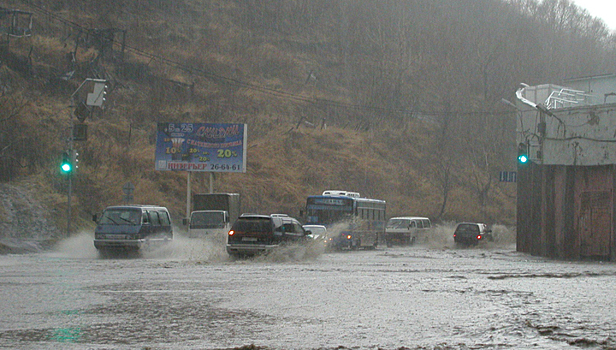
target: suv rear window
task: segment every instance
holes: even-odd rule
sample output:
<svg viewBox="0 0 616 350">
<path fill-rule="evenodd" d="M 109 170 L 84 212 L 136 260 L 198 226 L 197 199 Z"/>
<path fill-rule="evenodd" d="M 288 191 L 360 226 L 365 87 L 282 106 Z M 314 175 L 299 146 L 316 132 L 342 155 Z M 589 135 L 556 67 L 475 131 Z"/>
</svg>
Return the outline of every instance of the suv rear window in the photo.
<svg viewBox="0 0 616 350">
<path fill-rule="evenodd" d="M 461 224 L 457 227 L 456 231 L 458 232 L 462 232 L 479 233 L 479 227 L 475 224 Z"/>
<path fill-rule="evenodd" d="M 232 228 L 233 231 L 240 232 L 271 232 L 273 227 L 271 220 L 268 218 L 263 218 L 245 219 L 239 218 L 235 223 Z"/>
</svg>

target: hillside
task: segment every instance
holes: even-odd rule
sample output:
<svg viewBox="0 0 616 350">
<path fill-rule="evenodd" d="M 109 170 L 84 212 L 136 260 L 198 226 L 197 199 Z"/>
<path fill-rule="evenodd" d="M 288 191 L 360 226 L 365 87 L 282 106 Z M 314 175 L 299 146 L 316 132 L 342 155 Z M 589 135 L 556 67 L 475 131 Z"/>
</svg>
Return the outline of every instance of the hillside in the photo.
<svg viewBox="0 0 616 350">
<path fill-rule="evenodd" d="M 241 192 L 245 212 L 298 214 L 307 196 L 328 189 L 346 189 L 388 201 L 388 215 L 417 214 L 440 220 L 480 220 L 511 225 L 515 223 L 515 184 L 497 182 L 498 171 L 515 169 L 515 112 L 499 101 L 511 97 L 519 83 L 556 83 L 567 77 L 612 72 L 614 57 L 614 38 L 601 23 L 565 0 L 544 1 L 454 0 L 437 3 L 421 0 L 393 1 L 384 6 L 372 1 L 238 1 L 149 1 L 1 0 L 0 7 L 32 13 L 32 33 L 14 30 L 12 37 L 4 33 L 0 69 L 0 181 L 39 187 L 37 198 L 50 212 L 50 219 L 64 228 L 67 182 L 58 169 L 72 117 L 71 95 L 86 78 L 107 79 L 110 89 L 103 109 L 95 109 L 86 120 L 89 140 L 75 143 L 80 155 L 80 166 L 73 179 L 73 213 L 77 226 L 88 227 L 90 215 L 122 200 L 122 186 L 129 181 L 135 185 L 135 202 L 167 205 L 178 222 L 185 213 L 186 173 L 154 171 L 155 122 L 239 122 L 248 124 L 248 168 L 246 174 L 215 174 L 215 191 Z M 195 192 L 207 192 L 208 174 L 194 174 L 192 187 Z M 28 25 L 20 13 L 20 29 Z M 3 16 L 5 26 L 12 13 Z"/>
</svg>

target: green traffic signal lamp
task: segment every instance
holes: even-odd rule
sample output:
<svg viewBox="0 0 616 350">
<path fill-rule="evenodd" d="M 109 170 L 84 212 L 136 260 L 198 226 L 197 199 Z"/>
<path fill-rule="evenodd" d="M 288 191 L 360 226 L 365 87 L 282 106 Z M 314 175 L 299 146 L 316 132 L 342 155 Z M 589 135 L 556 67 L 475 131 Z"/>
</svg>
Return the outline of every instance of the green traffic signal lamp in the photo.
<svg viewBox="0 0 616 350">
<path fill-rule="evenodd" d="M 525 143 L 519 143 L 518 146 L 518 163 L 520 164 L 524 164 L 528 163 L 529 159 L 528 152 L 528 145 Z"/>
<path fill-rule="evenodd" d="M 523 164 L 528 162 L 528 156 L 524 154 L 518 156 L 518 161 Z"/>
<path fill-rule="evenodd" d="M 64 152 L 62 156 L 61 171 L 65 174 L 70 174 L 72 171 L 73 167 L 69 156 L 67 152 Z"/>
</svg>

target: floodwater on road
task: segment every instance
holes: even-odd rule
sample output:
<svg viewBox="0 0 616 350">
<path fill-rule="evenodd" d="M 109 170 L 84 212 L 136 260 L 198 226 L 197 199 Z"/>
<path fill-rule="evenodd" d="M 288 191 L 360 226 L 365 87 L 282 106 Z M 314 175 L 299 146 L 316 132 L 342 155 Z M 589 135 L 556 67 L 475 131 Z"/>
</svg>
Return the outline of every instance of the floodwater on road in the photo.
<svg viewBox="0 0 616 350">
<path fill-rule="evenodd" d="M 611 263 L 553 261 L 516 252 L 514 244 L 506 240 L 468 248 L 455 247 L 448 237 L 429 244 L 362 251 L 324 252 L 317 248 L 287 250 L 265 257 L 235 261 L 228 258 L 221 243 L 179 238 L 163 251 L 125 259 L 98 259 L 90 234 L 81 234 L 68 239 L 53 252 L 0 256 L 0 348 L 25 349 L 421 349 L 616 349 L 616 304 L 614 300 L 616 265 Z"/>
</svg>

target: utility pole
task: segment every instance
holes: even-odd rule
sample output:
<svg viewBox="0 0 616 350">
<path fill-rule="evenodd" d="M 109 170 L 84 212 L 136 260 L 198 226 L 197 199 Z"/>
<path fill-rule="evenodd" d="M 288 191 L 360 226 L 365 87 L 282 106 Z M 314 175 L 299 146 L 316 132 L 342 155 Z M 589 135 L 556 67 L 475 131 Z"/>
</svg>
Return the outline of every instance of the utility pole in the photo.
<svg viewBox="0 0 616 350">
<path fill-rule="evenodd" d="M 67 232 L 66 237 L 69 238 L 71 230 L 70 229 L 71 226 L 72 210 L 71 211 L 72 205 L 71 201 L 72 197 L 72 176 L 74 169 L 74 165 L 71 161 L 71 168 L 67 175 L 68 177 L 68 183 L 67 206 L 68 204 L 67 213 Z M 68 153 L 71 160 L 73 157 L 74 135 L 74 128 L 73 115 L 71 112 L 71 122 L 69 142 Z"/>
</svg>

